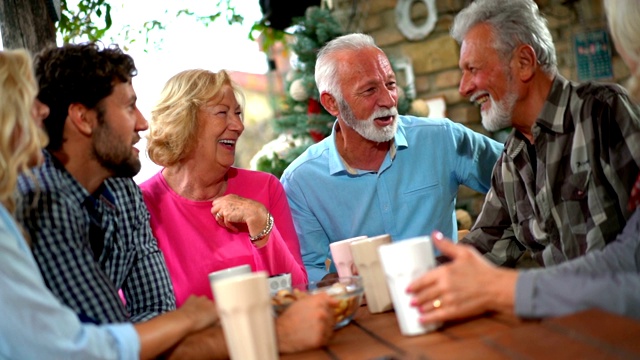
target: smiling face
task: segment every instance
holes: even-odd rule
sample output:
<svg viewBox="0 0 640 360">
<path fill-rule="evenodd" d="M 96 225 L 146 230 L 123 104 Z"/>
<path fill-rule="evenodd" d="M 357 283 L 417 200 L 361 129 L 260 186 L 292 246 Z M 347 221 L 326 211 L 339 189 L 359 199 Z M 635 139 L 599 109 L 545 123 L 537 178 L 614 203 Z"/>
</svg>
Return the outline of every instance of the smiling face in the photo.
<svg viewBox="0 0 640 360">
<path fill-rule="evenodd" d="M 100 163 L 102 167 L 111 171 L 112 176 L 125 177 L 131 177 L 137 174 L 140 169 L 139 150 L 133 146 L 141 139 L 138 132 L 148 129 L 148 124 L 136 105 L 137 98 L 131 83 L 117 83 L 114 87 L 112 93 L 101 101 L 93 112 L 96 116 L 98 125 L 94 130 L 92 135 L 93 143 L 92 156 Z"/>
<path fill-rule="evenodd" d="M 350 127 L 367 140 L 378 142 L 383 142 L 391 140 L 395 134 L 397 126 L 397 104 L 398 96 L 395 75 L 387 58 L 380 50 L 372 48 L 355 52 L 350 50 L 338 55 L 340 64 L 349 64 L 349 66 L 340 66 L 338 73 L 340 81 L 342 96 L 335 96 L 339 111 L 339 115 L 346 125 Z"/>
<path fill-rule="evenodd" d="M 465 37 L 461 47 L 459 65 L 462 72 L 462 78 L 460 83 L 459 92 L 481 107 L 482 122 L 484 127 L 490 131 L 496 131 L 512 125 L 511 119 L 517 98 L 516 86 L 510 65 L 509 59 L 503 59 L 500 54 L 494 47 L 494 36 L 490 27 L 485 24 L 479 24 L 472 28 Z"/>
<path fill-rule="evenodd" d="M 236 144 L 238 139 L 244 130 L 241 106 L 237 100 L 232 87 L 228 85 L 224 85 L 220 92 L 220 95 L 208 101 L 198 109 L 197 116 L 199 127 L 197 143 L 194 149 L 195 155 L 199 161 L 211 161 L 227 169 L 232 166 L 235 160 L 235 154 Z"/>
</svg>

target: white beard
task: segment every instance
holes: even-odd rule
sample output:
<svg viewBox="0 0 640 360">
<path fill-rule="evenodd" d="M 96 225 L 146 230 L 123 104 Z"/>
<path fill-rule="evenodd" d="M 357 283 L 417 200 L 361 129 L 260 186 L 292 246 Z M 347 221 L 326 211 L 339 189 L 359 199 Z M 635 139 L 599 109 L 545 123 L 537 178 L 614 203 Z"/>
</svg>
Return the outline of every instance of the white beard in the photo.
<svg viewBox="0 0 640 360">
<path fill-rule="evenodd" d="M 483 127 L 487 130 L 493 132 L 501 130 L 510 127 L 512 123 L 511 119 L 517 96 L 514 92 L 510 92 L 502 101 L 496 102 L 490 95 L 488 101 L 490 101 L 491 105 L 488 111 L 481 110 L 482 122 Z"/>
<path fill-rule="evenodd" d="M 377 108 L 368 119 L 362 120 L 356 118 L 348 104 L 343 99 L 339 99 L 338 102 L 339 111 L 346 125 L 350 127 L 363 137 L 368 140 L 380 143 L 390 141 L 394 137 L 397 130 L 397 120 L 398 114 L 396 106 L 388 109 L 384 108 Z M 376 126 L 374 122 L 374 119 L 388 116 L 394 116 L 393 122 L 389 125 L 381 128 Z"/>
</svg>

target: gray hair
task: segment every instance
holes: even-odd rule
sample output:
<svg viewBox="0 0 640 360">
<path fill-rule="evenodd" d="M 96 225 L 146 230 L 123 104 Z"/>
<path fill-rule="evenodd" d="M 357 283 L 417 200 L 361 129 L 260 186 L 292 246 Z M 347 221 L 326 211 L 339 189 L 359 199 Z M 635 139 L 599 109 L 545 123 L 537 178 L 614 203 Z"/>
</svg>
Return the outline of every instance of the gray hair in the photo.
<svg viewBox="0 0 640 360">
<path fill-rule="evenodd" d="M 373 39 L 370 35 L 359 33 L 353 33 L 338 37 L 330 41 L 321 48 L 318 54 L 315 67 L 315 80 L 319 93 L 327 92 L 340 99 L 342 98 L 340 87 L 338 85 L 338 76 L 337 72 L 339 63 L 333 54 L 343 51 L 355 51 L 370 48 L 380 49 L 375 43 Z"/>
<path fill-rule="evenodd" d="M 456 16 L 450 32 L 452 37 L 460 44 L 470 29 L 481 23 L 486 23 L 490 25 L 496 38 L 494 48 L 506 59 L 510 59 L 512 51 L 518 46 L 524 44 L 529 45 L 534 49 L 538 62 L 545 73 L 555 75 L 557 71 L 557 60 L 552 37 L 548 28 L 546 19 L 542 16 L 534 0 L 476 0 Z"/>
</svg>

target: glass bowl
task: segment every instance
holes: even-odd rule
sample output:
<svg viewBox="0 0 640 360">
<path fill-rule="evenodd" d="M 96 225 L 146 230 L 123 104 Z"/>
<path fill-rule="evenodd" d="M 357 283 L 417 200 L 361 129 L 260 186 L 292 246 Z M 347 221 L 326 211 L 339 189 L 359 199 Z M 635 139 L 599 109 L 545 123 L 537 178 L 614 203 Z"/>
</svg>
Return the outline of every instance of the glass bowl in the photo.
<svg viewBox="0 0 640 360">
<path fill-rule="evenodd" d="M 292 289 L 282 289 L 272 296 L 272 304 L 277 315 L 279 315 L 289 306 L 294 302 L 310 294 L 325 292 L 338 300 L 339 304 L 334 310 L 336 324 L 335 329 L 343 327 L 351 321 L 361 304 L 363 295 L 363 286 L 361 276 L 352 276 L 350 277 L 336 277 L 315 282 L 313 281 L 308 284 L 292 286 Z"/>
</svg>

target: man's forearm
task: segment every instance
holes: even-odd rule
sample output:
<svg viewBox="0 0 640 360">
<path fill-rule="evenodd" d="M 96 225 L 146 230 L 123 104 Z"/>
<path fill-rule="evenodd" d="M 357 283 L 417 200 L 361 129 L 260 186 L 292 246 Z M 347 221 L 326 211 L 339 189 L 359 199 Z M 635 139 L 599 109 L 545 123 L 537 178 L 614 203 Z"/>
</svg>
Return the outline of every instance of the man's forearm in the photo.
<svg viewBox="0 0 640 360">
<path fill-rule="evenodd" d="M 226 359 L 230 357 L 226 345 L 223 330 L 221 326 L 214 326 L 190 335 L 174 347 L 171 351 L 166 354 L 165 359 L 172 360 L 184 359 L 199 360 L 207 360 Z"/>
</svg>

